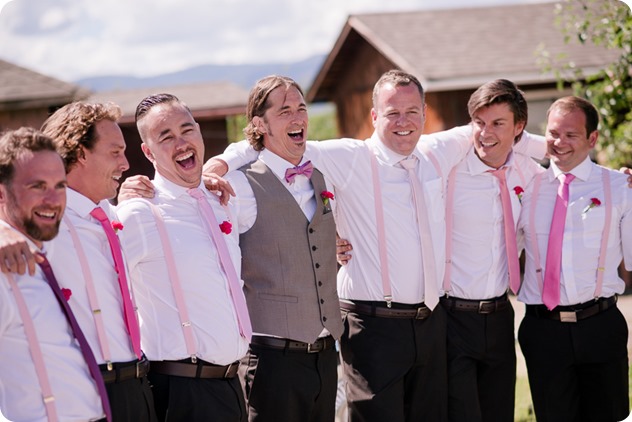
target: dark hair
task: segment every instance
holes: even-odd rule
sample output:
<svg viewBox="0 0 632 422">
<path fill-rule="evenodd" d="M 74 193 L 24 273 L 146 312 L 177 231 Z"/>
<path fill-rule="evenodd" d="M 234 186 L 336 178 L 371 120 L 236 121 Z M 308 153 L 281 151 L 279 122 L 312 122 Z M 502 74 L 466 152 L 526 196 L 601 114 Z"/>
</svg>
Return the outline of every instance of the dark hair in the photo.
<svg viewBox="0 0 632 422">
<path fill-rule="evenodd" d="M 599 114 L 595 106 L 587 100 L 583 98 L 575 96 L 567 96 L 557 100 L 551 105 L 547 111 L 547 120 L 552 110 L 557 109 L 568 112 L 578 110 L 582 111 L 584 113 L 586 122 L 586 135 L 588 136 L 595 131 L 598 130 L 599 120 Z"/>
<path fill-rule="evenodd" d="M 97 140 L 95 128 L 96 123 L 105 120 L 116 122 L 120 119 L 122 112 L 119 106 L 113 103 L 101 103 L 73 102 L 59 109 L 44 122 L 41 129 L 43 133 L 53 139 L 64 162 L 67 173 L 75 165 L 80 157 L 82 147 L 92 150 Z"/>
<path fill-rule="evenodd" d="M 36 129 L 28 127 L 21 127 L 20 129 L 4 132 L 0 138 L 0 183 L 5 184 L 11 182 L 15 169 L 14 164 L 16 159 L 26 152 L 50 151 L 57 152 L 55 145 L 52 139 Z"/>
<path fill-rule="evenodd" d="M 271 106 L 268 102 L 269 95 L 275 89 L 279 87 L 283 87 L 287 89 L 294 87 L 304 96 L 303 92 L 298 83 L 288 77 L 275 75 L 271 75 L 258 80 L 250 92 L 247 107 L 247 115 L 248 123 L 243 132 L 255 150 L 260 151 L 264 148 L 263 141 L 263 135 L 259 133 L 252 121 L 255 116 L 262 117 Z"/>
<path fill-rule="evenodd" d="M 166 93 L 161 93 L 159 94 L 153 94 L 146 97 L 139 103 L 136 109 L 135 116 L 135 121 L 136 123 L 155 106 L 161 104 L 170 103 L 174 102 L 183 105 L 190 114 L 191 112 L 187 105 L 181 101 L 174 95 Z"/>
<path fill-rule="evenodd" d="M 475 114 L 480 110 L 495 104 L 507 104 L 514 116 L 514 124 L 520 122 L 526 125 L 528 118 L 528 106 L 523 92 L 511 81 L 504 79 L 498 79 L 480 86 L 470 97 L 468 104 L 468 110 L 469 116 L 473 119 Z M 523 132 L 517 135 L 515 141 L 519 140 Z"/>
<path fill-rule="evenodd" d="M 424 90 L 419 80 L 413 75 L 403 71 L 395 69 L 386 72 L 381 76 L 374 86 L 372 97 L 373 107 L 375 108 L 377 103 L 377 99 L 380 89 L 386 84 L 391 84 L 395 86 L 406 86 L 413 84 L 417 87 L 423 104 L 425 96 Z"/>
</svg>

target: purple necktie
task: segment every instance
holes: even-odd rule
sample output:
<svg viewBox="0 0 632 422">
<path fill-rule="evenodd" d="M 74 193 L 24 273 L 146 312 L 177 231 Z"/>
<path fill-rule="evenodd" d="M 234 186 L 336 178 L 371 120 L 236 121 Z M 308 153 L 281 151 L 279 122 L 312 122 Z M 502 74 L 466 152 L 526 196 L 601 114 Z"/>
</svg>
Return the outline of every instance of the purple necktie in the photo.
<svg viewBox="0 0 632 422">
<path fill-rule="evenodd" d="M 79 345 L 85 361 L 96 384 L 107 420 L 111 422 L 111 412 L 107 393 L 100 369 L 85 337 L 81 330 L 77 321 L 73 314 L 55 277 L 49 262 L 43 254 L 39 254 L 43 261 L 39 265 L 43 272 L 47 281 L 54 293 L 71 327 L 73 334 Z"/>
<path fill-rule="evenodd" d="M 569 197 L 569 185 L 575 176 L 571 174 L 562 174 L 559 176 L 560 182 L 549 234 L 544 277 L 542 299 L 547 308 L 551 310 L 559 304 L 560 298 L 560 287 L 562 244 Z"/>
<path fill-rule="evenodd" d="M 506 169 L 508 168 L 504 167 L 490 172 L 499 180 L 500 194 L 503 213 L 504 227 L 504 231 L 510 286 L 513 293 L 517 295 L 520 285 L 520 271 L 515 228 L 511 202 L 506 180 Z"/>
<path fill-rule="evenodd" d="M 237 320 L 241 335 L 250 342 L 252 335 L 252 330 L 251 323 L 244 295 L 225 240 L 221 232 L 215 215 L 203 192 L 198 188 L 187 189 L 187 193 L 197 200 L 200 211 L 203 217 L 203 222 L 206 228 L 210 233 L 219 255 L 221 265 L 228 280 L 229 292 L 234 305 L 237 316 Z"/>
<path fill-rule="evenodd" d="M 287 169 L 285 173 L 285 179 L 287 183 L 292 184 L 294 183 L 294 180 L 297 175 L 303 175 L 310 179 L 313 172 L 313 167 L 312 163 L 308 159 L 304 164 Z"/>
<path fill-rule="evenodd" d="M 130 338 L 133 350 L 139 360 L 141 359 L 142 355 L 140 344 L 140 331 L 138 322 L 136 318 L 126 277 L 125 267 L 118 238 L 112 227 L 111 222 L 101 207 L 97 207 L 92 210 L 90 214 L 99 221 L 104 230 L 109 243 L 117 274 L 119 286 L 123 303 L 124 316 L 126 325 Z"/>
</svg>

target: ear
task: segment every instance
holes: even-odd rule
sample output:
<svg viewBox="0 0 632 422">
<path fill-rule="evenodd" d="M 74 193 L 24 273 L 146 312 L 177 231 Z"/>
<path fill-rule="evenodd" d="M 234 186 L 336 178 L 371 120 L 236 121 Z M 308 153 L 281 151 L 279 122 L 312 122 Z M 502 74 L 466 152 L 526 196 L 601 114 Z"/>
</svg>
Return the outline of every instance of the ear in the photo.
<svg viewBox="0 0 632 422">
<path fill-rule="evenodd" d="M 148 145 L 147 144 L 143 142 L 142 144 L 141 142 L 141 148 L 146 158 L 151 162 L 155 164 L 155 160 Z"/>
<path fill-rule="evenodd" d="M 597 130 L 595 130 L 589 135 L 588 140 L 590 148 L 594 148 L 598 139 L 599 134 Z"/>
<path fill-rule="evenodd" d="M 526 122 L 518 122 L 515 124 L 514 133 L 514 144 L 518 142 L 520 139 L 525 128 L 526 124 Z"/>
<path fill-rule="evenodd" d="M 372 108 L 371 111 L 371 117 L 372 123 L 374 127 L 375 128 L 377 124 L 376 121 L 378 116 L 376 111 L 375 108 Z"/>
<path fill-rule="evenodd" d="M 8 187 L 4 184 L 0 184 L 0 204 L 5 204 L 7 203 L 8 195 L 8 190 L 7 192 Z"/>
<path fill-rule="evenodd" d="M 85 166 L 87 163 L 86 149 L 82 144 L 77 152 L 77 164 Z"/>
<path fill-rule="evenodd" d="M 258 133 L 262 134 L 267 133 L 266 125 L 264 124 L 263 119 L 259 116 L 254 116 L 252 120 L 253 125 L 254 125 L 257 130 Z"/>
</svg>

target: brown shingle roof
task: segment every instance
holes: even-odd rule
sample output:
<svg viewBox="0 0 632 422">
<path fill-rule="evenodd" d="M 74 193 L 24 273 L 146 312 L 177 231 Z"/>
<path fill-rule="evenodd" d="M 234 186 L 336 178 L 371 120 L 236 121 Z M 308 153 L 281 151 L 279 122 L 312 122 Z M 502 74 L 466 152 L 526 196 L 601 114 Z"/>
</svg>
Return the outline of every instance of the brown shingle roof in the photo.
<svg viewBox="0 0 632 422">
<path fill-rule="evenodd" d="M 220 117 L 245 113 L 248 96 L 248 92 L 237 85 L 229 82 L 209 82 L 184 85 L 180 85 L 122 90 L 104 91 L 96 93 L 90 97 L 88 101 L 103 102 L 111 101 L 119 105 L 123 111 L 122 122 L 133 122 L 136 108 L 139 102 L 148 95 L 159 93 L 168 93 L 174 95 L 187 104 L 195 118 L 208 117 Z"/>
<path fill-rule="evenodd" d="M 33 107 L 52 106 L 63 104 L 78 99 L 87 97 L 90 92 L 80 86 L 59 80 L 30 70 L 0 59 L 0 109 L 17 109 Z"/>
<path fill-rule="evenodd" d="M 398 67 L 417 76 L 428 91 L 473 88 L 485 82 L 500 77 L 508 78 L 518 83 L 555 80 L 552 74 L 543 75 L 535 54 L 539 46 L 544 45 L 553 58 L 564 52 L 576 65 L 590 72 L 603 67 L 617 56 L 617 52 L 592 45 L 582 45 L 577 42 L 564 43 L 564 35 L 555 23 L 555 2 L 488 7 L 355 15 L 350 16 L 327 60 L 321 69 L 308 95 L 309 101 L 327 100 L 327 88 L 338 76 L 334 73 L 343 71 L 345 59 L 350 61 L 354 43 L 367 42 Z"/>
</svg>

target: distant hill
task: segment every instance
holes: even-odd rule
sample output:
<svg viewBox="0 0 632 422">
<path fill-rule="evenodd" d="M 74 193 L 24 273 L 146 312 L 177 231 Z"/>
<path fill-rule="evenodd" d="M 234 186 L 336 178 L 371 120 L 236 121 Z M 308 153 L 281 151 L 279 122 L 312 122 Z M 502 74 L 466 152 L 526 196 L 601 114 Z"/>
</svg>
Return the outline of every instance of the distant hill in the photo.
<svg viewBox="0 0 632 422">
<path fill-rule="evenodd" d="M 135 88 L 154 87 L 213 81 L 227 81 L 232 82 L 249 90 L 259 78 L 272 74 L 278 74 L 290 77 L 297 81 L 306 92 L 309 88 L 325 59 L 325 55 L 318 55 L 299 62 L 291 63 L 252 64 L 236 65 L 201 65 L 177 72 L 142 78 L 130 76 L 103 76 L 80 79 L 74 82 L 93 91 L 121 90 Z"/>
</svg>

